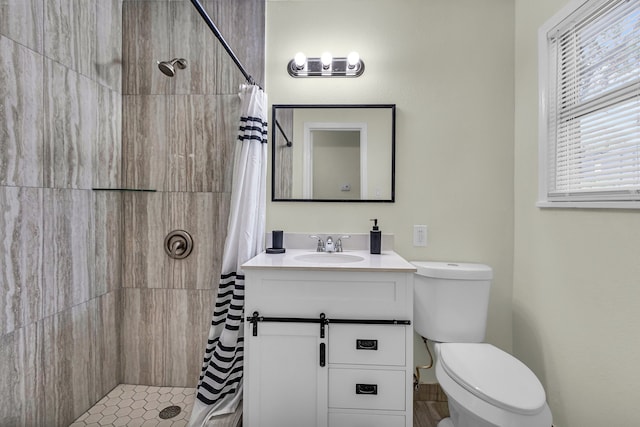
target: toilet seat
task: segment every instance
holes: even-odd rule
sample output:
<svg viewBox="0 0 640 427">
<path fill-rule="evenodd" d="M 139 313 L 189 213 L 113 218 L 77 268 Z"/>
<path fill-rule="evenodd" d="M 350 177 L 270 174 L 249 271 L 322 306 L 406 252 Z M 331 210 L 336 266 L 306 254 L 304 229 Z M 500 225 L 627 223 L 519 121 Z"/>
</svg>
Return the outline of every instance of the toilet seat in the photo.
<svg viewBox="0 0 640 427">
<path fill-rule="evenodd" d="M 538 413 L 546 406 L 546 396 L 542 386 L 533 372 L 520 361 L 509 354 L 489 344 L 483 343 L 443 343 L 438 345 L 439 357 L 443 370 L 459 385 L 479 398 L 493 405 L 508 411 L 525 415 L 533 415 Z"/>
</svg>

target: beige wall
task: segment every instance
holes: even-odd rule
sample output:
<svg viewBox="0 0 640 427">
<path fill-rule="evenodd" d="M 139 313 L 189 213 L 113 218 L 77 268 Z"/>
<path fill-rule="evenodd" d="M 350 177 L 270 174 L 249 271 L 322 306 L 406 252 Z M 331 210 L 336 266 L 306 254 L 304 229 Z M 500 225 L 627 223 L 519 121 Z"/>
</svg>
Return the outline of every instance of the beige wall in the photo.
<svg viewBox="0 0 640 427">
<path fill-rule="evenodd" d="M 289 1 L 267 0 L 267 74 L 266 87 L 270 103 L 395 103 L 397 107 L 397 141 L 396 204 L 358 204 L 270 202 L 267 207 L 267 228 L 301 232 L 368 232 L 371 218 L 378 218 L 383 233 L 395 233 L 396 250 L 407 259 L 472 261 L 490 264 L 496 271 L 492 290 L 487 340 L 508 351 L 512 348 L 511 314 L 513 249 L 513 146 L 514 6 L 511 0 L 391 0 Z M 366 66 L 363 77 L 352 79 L 293 79 L 287 74 L 286 64 L 301 49 L 309 56 L 318 56 L 327 49 L 337 56 L 345 56 L 352 50 L 358 50 Z M 425 249 L 412 246 L 412 224 L 428 224 L 430 241 Z M 423 349 L 416 346 L 416 364 L 426 360 Z"/>
<path fill-rule="evenodd" d="M 545 210 L 536 208 L 537 178 L 537 28 L 568 2 L 563 0 L 523 1 L 368 1 L 366 10 L 361 9 L 363 2 L 295 1 L 267 1 L 267 87 L 272 103 L 390 102 L 398 105 L 398 141 L 397 200 L 396 204 L 364 205 L 269 203 L 267 227 L 296 231 L 367 232 L 367 218 L 379 216 L 383 231 L 396 233 L 397 252 L 410 259 L 452 259 L 485 262 L 496 268 L 487 340 L 511 351 L 532 368 L 544 384 L 557 427 L 627 426 L 637 424 L 636 400 L 640 395 L 640 347 L 633 338 L 639 328 L 640 288 L 640 218 L 635 211 Z M 317 55 L 327 48 L 339 55 L 358 49 L 367 67 L 363 77 L 352 80 L 295 80 L 288 77 L 284 66 L 297 50 Z M 411 224 L 429 224 L 429 247 L 422 249 L 411 246 Z M 404 70 L 399 61 L 409 57 L 413 49 L 417 54 L 415 74 Z M 296 36 L 291 38 L 291 22 L 311 15 Z M 420 350 L 416 346 L 416 363 L 420 363 Z M 321 26 L 323 16 L 331 22 Z"/>
<path fill-rule="evenodd" d="M 556 427 L 630 426 L 639 424 L 638 403 L 640 396 L 640 345 L 637 338 L 640 322 L 640 218 L 638 211 L 608 210 L 556 210 L 536 208 L 537 186 L 537 28 L 569 2 L 565 0 L 546 0 L 540 1 L 516 0 L 516 13 L 515 220 L 515 250 L 513 308 L 513 349 L 515 354 L 536 372 L 545 386 Z"/>
</svg>

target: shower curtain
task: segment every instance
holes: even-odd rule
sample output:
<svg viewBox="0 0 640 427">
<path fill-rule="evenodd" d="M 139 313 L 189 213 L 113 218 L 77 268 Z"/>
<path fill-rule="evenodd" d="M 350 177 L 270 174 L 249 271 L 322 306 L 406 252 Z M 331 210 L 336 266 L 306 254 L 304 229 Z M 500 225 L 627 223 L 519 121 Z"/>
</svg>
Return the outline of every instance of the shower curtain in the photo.
<svg viewBox="0 0 640 427">
<path fill-rule="evenodd" d="M 243 85 L 240 90 L 241 112 L 238 141 L 235 148 L 230 213 L 223 255 L 221 276 L 199 383 L 189 426 L 202 427 L 210 418 L 234 412 L 242 397 L 243 343 L 244 276 L 241 265 L 263 250 L 265 229 L 267 148 L 267 96 L 257 85 Z"/>
</svg>

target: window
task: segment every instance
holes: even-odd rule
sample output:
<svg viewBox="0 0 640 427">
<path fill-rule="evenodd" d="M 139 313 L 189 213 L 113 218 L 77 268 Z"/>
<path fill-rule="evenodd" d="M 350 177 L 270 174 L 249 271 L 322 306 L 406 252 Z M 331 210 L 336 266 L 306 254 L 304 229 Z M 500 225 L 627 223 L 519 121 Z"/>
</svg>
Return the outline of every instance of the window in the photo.
<svg viewBox="0 0 640 427">
<path fill-rule="evenodd" d="M 539 206 L 582 207 L 613 207 L 640 208 L 640 0 L 584 0 L 573 2 L 539 29 L 540 126 L 540 177 Z"/>
</svg>

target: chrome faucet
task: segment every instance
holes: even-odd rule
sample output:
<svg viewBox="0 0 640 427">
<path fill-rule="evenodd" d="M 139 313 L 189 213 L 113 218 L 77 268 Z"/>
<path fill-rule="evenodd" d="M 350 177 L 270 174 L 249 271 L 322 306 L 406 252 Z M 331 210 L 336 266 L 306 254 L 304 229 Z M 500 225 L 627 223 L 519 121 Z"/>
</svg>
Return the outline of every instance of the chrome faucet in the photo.
<svg viewBox="0 0 640 427">
<path fill-rule="evenodd" d="M 344 235 L 339 238 L 338 239 L 335 245 L 335 252 L 343 252 L 342 239 L 347 239 L 351 237 L 350 235 Z"/>
<path fill-rule="evenodd" d="M 335 251 L 336 251 L 336 249 L 333 240 L 331 236 L 328 236 L 326 242 L 325 247 L 325 251 L 331 253 Z"/>
<path fill-rule="evenodd" d="M 328 236 L 325 243 L 322 238 L 317 235 L 308 235 L 309 238 L 317 239 L 316 252 L 326 252 L 330 253 L 335 252 L 343 252 L 342 239 L 347 239 L 351 237 L 350 235 L 344 235 L 339 238 L 335 242 L 332 237 L 333 236 Z"/>
<path fill-rule="evenodd" d="M 316 251 L 319 252 L 324 252 L 325 250 L 325 245 L 323 241 L 319 236 L 315 235 L 311 235 L 308 237 L 312 238 L 317 239 L 317 244 Z"/>
</svg>

